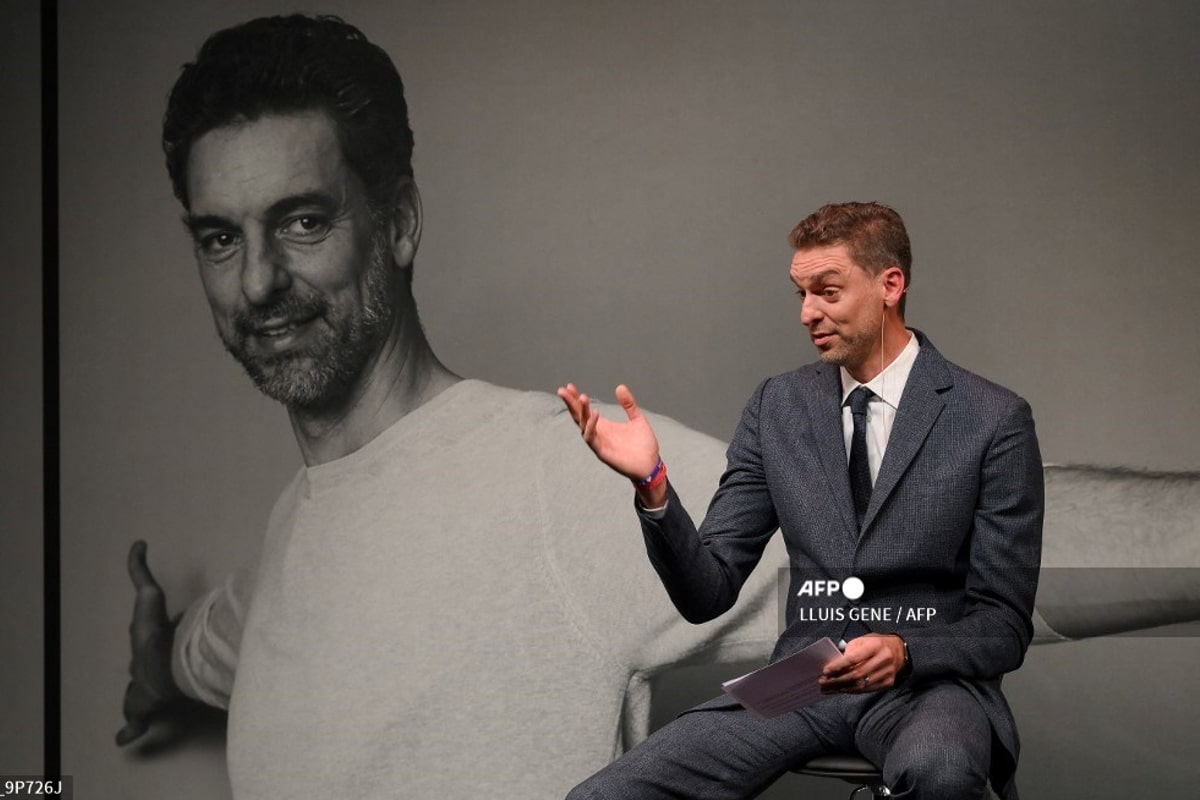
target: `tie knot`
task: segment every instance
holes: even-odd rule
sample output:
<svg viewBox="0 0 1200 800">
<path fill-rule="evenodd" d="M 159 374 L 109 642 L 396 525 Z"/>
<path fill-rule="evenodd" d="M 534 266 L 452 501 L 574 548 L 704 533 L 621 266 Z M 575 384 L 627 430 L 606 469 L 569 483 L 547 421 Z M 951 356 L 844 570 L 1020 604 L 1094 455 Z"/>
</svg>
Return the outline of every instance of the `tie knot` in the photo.
<svg viewBox="0 0 1200 800">
<path fill-rule="evenodd" d="M 865 386 L 860 385 L 850 393 L 848 401 L 853 415 L 865 415 L 870 399 L 876 395 Z"/>
</svg>

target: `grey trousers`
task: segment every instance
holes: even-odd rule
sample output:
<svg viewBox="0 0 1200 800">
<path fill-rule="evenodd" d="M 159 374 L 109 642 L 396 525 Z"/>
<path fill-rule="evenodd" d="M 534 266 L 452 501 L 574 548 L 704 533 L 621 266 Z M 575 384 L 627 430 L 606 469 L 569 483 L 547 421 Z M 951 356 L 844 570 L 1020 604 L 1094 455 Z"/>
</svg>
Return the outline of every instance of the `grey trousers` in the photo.
<svg viewBox="0 0 1200 800">
<path fill-rule="evenodd" d="M 684 713 L 569 793 L 568 800 L 636 800 L 656 798 L 700 798 L 714 800 L 756 797 L 784 773 L 821 754 L 858 751 L 883 768 L 884 779 L 896 798 L 986 799 L 992 735 L 990 723 L 975 698 L 963 687 L 953 682 L 938 682 L 861 695 L 836 695 L 806 709 L 767 720 L 760 719 L 727 697 L 717 698 Z"/>
</svg>

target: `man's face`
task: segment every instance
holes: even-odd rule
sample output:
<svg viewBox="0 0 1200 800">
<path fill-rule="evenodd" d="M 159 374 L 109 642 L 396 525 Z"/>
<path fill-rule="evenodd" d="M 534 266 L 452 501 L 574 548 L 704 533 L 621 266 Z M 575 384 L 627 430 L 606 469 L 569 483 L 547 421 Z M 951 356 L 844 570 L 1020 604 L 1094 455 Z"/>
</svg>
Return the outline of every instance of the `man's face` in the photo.
<svg viewBox="0 0 1200 800">
<path fill-rule="evenodd" d="M 201 278 L 222 342 L 265 394 L 293 408 L 322 409 L 346 397 L 362 380 L 392 326 L 396 275 L 386 229 L 372 220 L 363 184 L 345 163 L 333 122 L 321 111 L 261 117 L 255 121 L 218 128 L 203 135 L 192 146 L 188 159 L 189 227 L 192 233 Z"/>
<path fill-rule="evenodd" d="M 844 367 L 853 374 L 859 372 L 879 346 L 884 314 L 884 293 L 880 280 L 855 263 L 844 244 L 795 251 L 789 275 L 802 299 L 801 322 L 808 330 L 821 360 Z"/>
</svg>

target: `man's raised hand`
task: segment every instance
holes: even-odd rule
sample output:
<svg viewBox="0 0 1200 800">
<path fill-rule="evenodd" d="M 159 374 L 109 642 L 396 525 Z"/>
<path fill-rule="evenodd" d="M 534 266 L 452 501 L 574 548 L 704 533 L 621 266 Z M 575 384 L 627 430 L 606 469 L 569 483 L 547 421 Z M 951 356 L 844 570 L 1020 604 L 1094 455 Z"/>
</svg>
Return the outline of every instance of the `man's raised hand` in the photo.
<svg viewBox="0 0 1200 800">
<path fill-rule="evenodd" d="M 616 388 L 616 399 L 625 411 L 628 420 L 623 423 L 605 419 L 592 407 L 588 395 L 581 393 L 573 383 L 557 389 L 557 395 L 562 399 L 582 433 L 583 439 L 601 461 L 617 472 L 634 481 L 645 479 L 655 468 L 659 460 L 659 448 L 657 439 L 648 421 L 640 410 L 631 391 L 623 384 Z"/>
</svg>

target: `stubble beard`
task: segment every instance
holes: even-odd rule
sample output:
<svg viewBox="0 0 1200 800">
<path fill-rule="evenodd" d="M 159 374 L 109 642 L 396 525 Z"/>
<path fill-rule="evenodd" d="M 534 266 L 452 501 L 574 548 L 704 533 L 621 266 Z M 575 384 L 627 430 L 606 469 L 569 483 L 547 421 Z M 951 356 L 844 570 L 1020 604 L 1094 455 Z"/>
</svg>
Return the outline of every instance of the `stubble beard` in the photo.
<svg viewBox="0 0 1200 800">
<path fill-rule="evenodd" d="M 262 393 L 293 411 L 313 414 L 335 407 L 353 391 L 389 329 L 395 307 L 394 280 L 385 239 L 373 242 L 364 283 L 364 301 L 358 313 L 347 314 L 335 313 L 326 299 L 316 295 L 303 296 L 289 293 L 270 305 L 238 313 L 234 319 L 234 333 L 222 336 L 224 347 L 242 366 L 255 385 Z M 274 317 L 290 319 L 314 318 L 315 329 L 311 341 L 296 350 L 265 356 L 250 353 L 246 342 L 256 324 Z"/>
<path fill-rule="evenodd" d="M 819 359 L 823 362 L 846 368 L 852 371 L 865 364 L 869 358 L 878 353 L 880 347 L 879 332 L 882 321 L 882 311 L 853 331 L 836 330 L 837 346 L 826 350 L 818 350 Z"/>
</svg>

